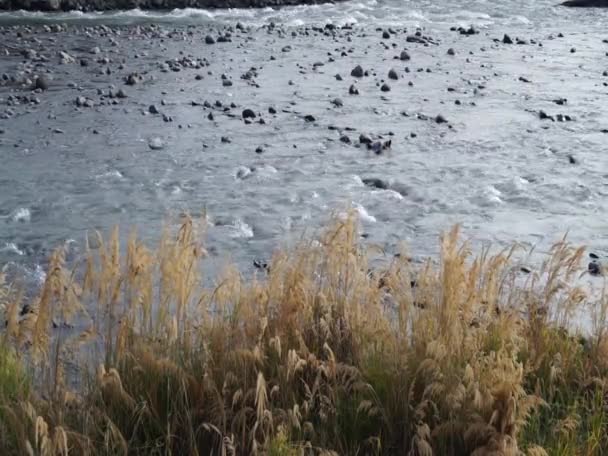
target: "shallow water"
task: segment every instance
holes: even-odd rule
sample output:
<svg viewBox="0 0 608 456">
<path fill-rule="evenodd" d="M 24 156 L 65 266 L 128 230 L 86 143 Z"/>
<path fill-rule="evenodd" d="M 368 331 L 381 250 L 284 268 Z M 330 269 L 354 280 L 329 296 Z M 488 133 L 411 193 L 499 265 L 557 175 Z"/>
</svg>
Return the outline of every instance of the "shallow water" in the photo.
<svg viewBox="0 0 608 456">
<path fill-rule="evenodd" d="M 325 222 L 332 213 L 351 205 L 359 211 L 366 239 L 392 253 L 401 239 L 407 241 L 416 256 L 436 253 L 438 234 L 452 224 L 462 223 L 466 237 L 499 245 L 519 241 L 545 250 L 568 230 L 570 239 L 601 255 L 608 249 L 608 198 L 607 116 L 608 48 L 608 11 L 569 10 L 543 0 L 493 2 L 367 1 L 271 10 L 242 10 L 44 14 L 19 12 L 0 14 L 0 51 L 8 47 L 10 55 L 0 57 L 0 73 L 52 71 L 51 89 L 38 95 L 41 104 L 6 104 L 9 96 L 32 94 L 15 84 L 0 85 L 0 261 L 22 270 L 34 281 L 42 279 L 41 265 L 50 249 L 67 242 L 74 257 L 83 249 L 86 230 L 136 226 L 145 238 L 156 239 L 163 220 L 182 211 L 209 216 L 207 239 L 217 257 L 229 256 L 250 268 L 252 258 L 268 258 L 275 247 Z M 380 155 L 355 146 L 361 133 L 392 139 L 392 148 Z M 249 33 L 232 32 L 232 42 L 204 45 L 205 35 L 239 22 L 252 29 Z M 206 68 L 161 72 L 161 63 L 186 56 L 207 60 Z M 97 89 L 106 91 L 112 83 L 129 95 L 115 105 L 103 104 Z M 339 31 L 333 37 L 305 31 L 308 26 L 353 24 L 353 31 Z M 28 62 L 15 50 L 31 47 L 50 57 L 44 68 Z M 89 66 L 56 63 L 59 50 L 91 61 Z M 426 46 L 405 41 L 419 27 L 438 44 Z M 266 123 L 245 125 L 240 114 L 247 107 L 262 115 Z M 364 178 L 381 178 L 389 181 L 391 190 L 372 189 L 361 183 Z M 102 36 L 88 27 L 103 24 L 119 28 L 121 35 Z M 539 119 L 538 111 L 572 116 L 571 123 Z M 537 43 L 522 45 L 498 44 L 504 33 Z M 376 73 L 356 81 L 349 73 L 357 63 Z M 229 111 L 192 105 L 206 101 L 238 105 Z M 481 33 L 463 37 L 449 27 L 474 25 Z M 133 86 L 124 86 L 123 77 L 136 70 L 145 80 Z M 68 23 L 67 33 L 46 32 L 42 24 Z M 91 97 L 96 106 L 82 109 L 73 104 L 77 96 Z M 239 77 L 254 65 L 258 87 Z M 174 120 L 169 122 L 147 112 L 151 103 Z M 390 27 L 397 32 L 385 41 L 377 29 Z M 413 58 L 406 62 L 393 59 L 405 48 Z M 164 148 L 152 151 L 148 142 L 158 136 Z M 138 25 L 159 24 L 153 33 L 139 31 Z M 386 79 L 390 67 L 400 74 L 398 82 Z M 274 21 L 285 33 L 261 28 Z M 221 85 L 222 72 L 234 82 L 229 88 Z M 12 25 L 34 24 L 19 35 Z M 350 96 L 347 89 L 355 82 L 361 95 Z M 381 79 L 390 83 L 391 92 L 380 92 Z M 450 123 L 438 124 L 432 120 L 441 113 Z M 340 142 L 340 134 L 347 134 L 354 144 Z M 108 56 L 110 64 L 97 64 L 96 59 Z M 344 103 L 340 108 L 330 102 L 338 96 Z M 100 46 L 101 54 L 90 55 L 93 46 Z M 552 102 L 567 97 L 565 106 Z M 99 74 L 108 66 L 113 74 Z M 316 121 L 303 120 L 310 113 Z"/>
</svg>

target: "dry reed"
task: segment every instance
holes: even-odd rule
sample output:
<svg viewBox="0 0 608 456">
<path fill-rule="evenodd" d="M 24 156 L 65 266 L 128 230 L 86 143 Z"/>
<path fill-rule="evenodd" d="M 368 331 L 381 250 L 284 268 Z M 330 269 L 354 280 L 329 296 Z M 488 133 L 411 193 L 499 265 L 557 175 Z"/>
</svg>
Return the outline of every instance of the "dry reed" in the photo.
<svg viewBox="0 0 608 456">
<path fill-rule="evenodd" d="M 442 237 L 440 261 L 414 268 L 405 254 L 383 259 L 383 266 L 370 269 L 367 250 L 361 244 L 355 217 L 335 221 L 320 236 L 274 256 L 268 270 L 248 280 L 231 267 L 217 277 L 214 288 L 205 287 L 200 266 L 206 255 L 193 221 L 186 218 L 174 235 L 168 229 L 154 252 L 132 235 L 123 253 L 116 229 L 107 241 L 98 236 L 96 249 L 89 249 L 83 263 L 68 271 L 61 249 L 51 256 L 46 283 L 24 313 L 23 296 L 0 280 L 0 311 L 6 324 L 0 335 L 0 445 L 4 454 L 45 455 L 169 455 L 465 455 L 486 456 L 604 454 L 608 452 L 605 390 L 608 378 L 607 299 L 588 295 L 575 286 L 583 252 L 562 241 L 556 244 L 549 259 L 525 279 L 513 259 L 514 249 L 474 256 L 456 228 Z M 583 338 L 569 331 L 574 313 L 593 304 L 594 332 Z M 74 363 L 80 366 L 81 383 L 73 387 Z"/>
</svg>

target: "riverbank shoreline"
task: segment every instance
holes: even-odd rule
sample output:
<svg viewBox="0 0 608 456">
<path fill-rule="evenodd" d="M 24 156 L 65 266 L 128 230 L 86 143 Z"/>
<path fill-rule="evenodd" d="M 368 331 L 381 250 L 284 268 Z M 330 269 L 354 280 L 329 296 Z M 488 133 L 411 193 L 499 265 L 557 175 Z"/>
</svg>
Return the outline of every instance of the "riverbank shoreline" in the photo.
<svg viewBox="0 0 608 456">
<path fill-rule="evenodd" d="M 209 9 L 232 8 L 255 8 L 278 7 L 302 5 L 310 5 L 326 3 L 333 3 L 332 1 L 320 0 L 0 0 L 0 11 L 14 11 L 18 10 L 52 12 L 80 11 L 84 12 L 126 10 L 133 9 L 168 11 L 175 9 L 192 8 Z"/>
</svg>

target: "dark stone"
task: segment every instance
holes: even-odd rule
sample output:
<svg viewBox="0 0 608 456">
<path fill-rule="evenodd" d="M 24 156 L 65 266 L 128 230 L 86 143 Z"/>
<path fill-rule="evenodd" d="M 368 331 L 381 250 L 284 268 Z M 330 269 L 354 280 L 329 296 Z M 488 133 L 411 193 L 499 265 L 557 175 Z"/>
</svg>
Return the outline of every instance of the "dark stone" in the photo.
<svg viewBox="0 0 608 456">
<path fill-rule="evenodd" d="M 304 117 L 304 120 L 307 122 L 314 122 L 316 120 L 314 116 L 309 114 Z"/>
<path fill-rule="evenodd" d="M 505 44 L 513 44 L 513 40 L 511 39 L 509 35 L 505 34 L 502 41 Z"/>
<path fill-rule="evenodd" d="M 562 3 L 561 6 L 572 7 L 598 8 L 608 8 L 608 0 L 569 0 Z"/>
<path fill-rule="evenodd" d="M 148 109 L 149 113 L 152 114 L 159 114 L 159 111 L 155 105 L 150 105 Z"/>
<path fill-rule="evenodd" d="M 385 30 L 384 32 L 383 30 L 382 38 L 385 39 L 390 39 L 391 36 L 389 32 Z"/>
<path fill-rule="evenodd" d="M 359 92 L 356 86 L 352 85 L 349 88 L 349 94 L 352 95 L 359 95 Z"/>
<path fill-rule="evenodd" d="M 439 124 L 446 123 L 447 123 L 447 121 L 445 117 L 442 115 L 440 114 L 435 117 L 435 122 Z"/>
<path fill-rule="evenodd" d="M 385 190 L 389 188 L 389 186 L 387 182 L 381 179 L 377 178 L 366 178 L 362 179 L 362 181 L 366 186 L 378 189 L 382 189 Z"/>
<path fill-rule="evenodd" d="M 391 89 L 389 85 L 385 83 L 383 85 L 382 83 L 381 90 L 383 92 L 389 92 Z"/>
<path fill-rule="evenodd" d="M 359 65 L 357 65 L 351 72 L 351 76 L 355 77 L 360 78 L 364 76 L 364 72 L 363 68 Z"/>
<path fill-rule="evenodd" d="M 344 135 L 343 134 L 340 138 L 340 141 L 346 144 L 350 144 L 351 142 L 350 138 L 348 136 Z"/>
<path fill-rule="evenodd" d="M 455 55 L 455 50 L 453 48 L 449 48 L 447 52 L 448 55 L 453 56 Z"/>
<path fill-rule="evenodd" d="M 268 112 L 271 114 L 276 114 L 277 112 L 275 108 L 271 106 L 270 108 L 269 106 Z"/>
<path fill-rule="evenodd" d="M 209 45 L 214 44 L 215 44 L 215 40 L 211 35 L 207 35 L 205 38 L 205 43 Z"/>
<path fill-rule="evenodd" d="M 397 80 L 399 79 L 399 77 L 397 73 L 394 69 L 390 69 L 388 73 L 389 80 L 390 79 Z"/>
<path fill-rule="evenodd" d="M 39 89 L 45 91 L 49 89 L 49 80 L 44 75 L 40 75 L 35 81 L 34 83 L 34 87 L 35 89 Z"/>
<path fill-rule="evenodd" d="M 400 60 L 405 61 L 409 61 L 411 58 L 408 52 L 404 50 L 403 50 L 400 55 Z"/>
<path fill-rule="evenodd" d="M 250 109 L 245 109 L 244 111 L 243 109 L 242 115 L 243 119 L 248 119 L 257 117 L 254 111 Z"/>
<path fill-rule="evenodd" d="M 362 144 L 366 144 L 368 145 L 372 143 L 372 140 L 368 135 L 362 134 L 359 137 L 359 142 Z"/>
<path fill-rule="evenodd" d="M 141 77 L 136 73 L 131 73 L 126 77 L 125 82 L 128 85 L 134 85 L 141 80 Z"/>
<path fill-rule="evenodd" d="M 370 149 L 379 156 L 382 152 L 382 144 L 380 141 L 376 141 L 371 144 L 368 144 L 368 149 Z"/>
<path fill-rule="evenodd" d="M 588 272 L 593 276 L 601 276 L 602 274 L 602 269 L 601 264 L 596 261 L 593 261 L 588 264 Z"/>
<path fill-rule="evenodd" d="M 263 270 L 267 272 L 269 272 L 269 266 L 267 262 L 262 260 L 256 259 L 253 262 L 254 267 L 257 269 Z"/>
</svg>

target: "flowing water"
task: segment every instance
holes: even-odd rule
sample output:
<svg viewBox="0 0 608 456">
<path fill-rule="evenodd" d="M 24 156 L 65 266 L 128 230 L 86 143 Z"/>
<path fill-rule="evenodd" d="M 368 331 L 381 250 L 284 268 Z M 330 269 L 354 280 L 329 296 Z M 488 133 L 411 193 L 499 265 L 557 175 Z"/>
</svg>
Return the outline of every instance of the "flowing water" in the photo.
<svg viewBox="0 0 608 456">
<path fill-rule="evenodd" d="M 208 217 L 207 243 L 217 257 L 229 256 L 250 268 L 254 258 L 268 258 L 275 247 L 325 222 L 332 213 L 350 205 L 359 211 L 366 239 L 391 253 L 401 239 L 407 241 L 415 255 L 436 254 L 438 233 L 458 222 L 468 238 L 503 245 L 516 241 L 537 246 L 541 252 L 564 234 L 601 255 L 608 250 L 608 140 L 607 67 L 608 10 L 571 10 L 545 0 L 465 1 L 367 1 L 284 8 L 286 9 L 42 14 L 20 12 L 0 14 L 0 47 L 10 51 L 0 57 L 0 73 L 11 75 L 50 69 L 53 78 L 49 91 L 36 95 L 41 103 L 15 103 L 8 97 L 32 93 L 14 84 L 0 84 L 0 262 L 25 271 L 33 281 L 40 280 L 48 249 L 67 243 L 75 256 L 82 251 L 87 230 L 137 226 L 143 237 L 155 240 L 164 221 L 183 211 Z M 392 140 L 392 147 L 379 155 L 356 146 L 360 133 Z M 233 29 L 232 42 L 206 45 L 203 37 L 238 22 L 251 30 L 245 34 Z M 167 71 L 163 63 L 188 56 L 208 62 L 204 68 Z M 30 47 L 50 57 L 44 67 L 25 62 L 18 51 Z M 358 64 L 373 73 L 355 82 L 361 94 L 349 95 L 351 69 Z M 129 96 L 112 105 L 97 94 L 114 84 Z M 58 50 L 91 61 L 89 66 L 56 63 Z M 353 28 L 325 35 L 306 28 L 330 23 Z M 428 46 L 405 41 L 418 28 L 433 41 Z M 249 107 L 266 122 L 245 124 L 240 113 Z M 369 188 L 362 179 L 384 178 L 390 189 Z M 143 74 L 143 82 L 126 87 L 122 79 L 131 72 Z M 551 116 L 568 115 L 573 121 L 540 120 L 540 109 Z M 76 107 L 74 101 L 79 95 L 94 100 L 94 107 Z M 449 28 L 474 26 L 480 33 L 464 36 Z M 502 44 L 503 34 L 527 40 L 527 44 Z M 201 106 L 206 101 L 238 106 L 230 110 Z M 101 23 L 120 31 L 120 35 L 94 32 Z M 67 31 L 55 34 L 43 25 L 67 24 Z M 256 66 L 255 84 L 239 77 Z M 405 48 L 411 56 L 410 62 L 394 59 Z M 398 71 L 399 81 L 386 78 L 390 67 Z M 379 90 L 382 78 L 391 85 L 390 93 Z M 234 84 L 225 87 L 219 75 L 225 74 Z M 449 121 L 444 125 L 433 121 L 439 113 Z M 396 31 L 383 41 L 381 28 Z M 350 136 L 352 145 L 339 141 L 340 134 Z M 153 103 L 162 114 L 147 113 Z M 101 47 L 97 56 L 88 51 L 95 46 Z M 110 63 L 96 63 L 106 55 Z M 340 97 L 342 107 L 330 102 Z M 163 122 L 162 112 L 173 120 Z"/>
</svg>

